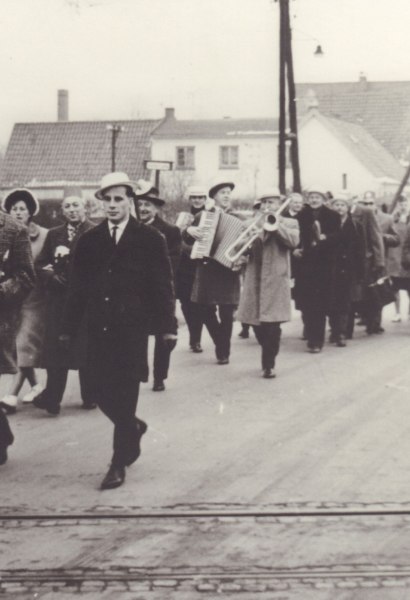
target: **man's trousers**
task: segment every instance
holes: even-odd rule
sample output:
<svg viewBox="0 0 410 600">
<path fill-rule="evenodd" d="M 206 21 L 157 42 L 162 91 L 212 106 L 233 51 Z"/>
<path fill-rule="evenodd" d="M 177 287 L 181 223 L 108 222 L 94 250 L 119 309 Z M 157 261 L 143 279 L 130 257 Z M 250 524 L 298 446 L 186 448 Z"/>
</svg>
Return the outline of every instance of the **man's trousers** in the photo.
<svg viewBox="0 0 410 600">
<path fill-rule="evenodd" d="M 281 333 L 280 322 L 263 322 L 257 326 L 253 326 L 256 338 L 262 349 L 261 361 L 263 370 L 269 370 L 274 369 L 276 358 L 279 352 Z"/>
</svg>

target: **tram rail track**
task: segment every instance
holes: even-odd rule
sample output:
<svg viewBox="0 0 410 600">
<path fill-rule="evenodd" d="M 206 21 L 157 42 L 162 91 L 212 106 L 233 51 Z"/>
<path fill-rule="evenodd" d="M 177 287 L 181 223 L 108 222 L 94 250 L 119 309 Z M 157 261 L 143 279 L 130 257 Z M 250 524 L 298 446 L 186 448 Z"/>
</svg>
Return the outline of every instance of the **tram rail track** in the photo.
<svg viewBox="0 0 410 600">
<path fill-rule="evenodd" d="M 315 510 L 201 510 L 194 509 L 188 510 L 140 510 L 123 512 L 119 511 L 69 512 L 59 513 L 49 512 L 30 513 L 22 512 L 0 512 L 0 521 L 27 521 L 50 520 L 56 521 L 83 520 L 95 521 L 108 519 L 121 520 L 156 519 L 223 518 L 278 518 L 282 519 L 291 518 L 308 518 L 315 517 L 319 518 L 340 517 L 367 517 L 371 516 L 380 517 L 387 516 L 410 517 L 410 509 L 396 509 L 392 508 L 380 509 L 361 509 L 325 510 L 321 509 Z"/>
<path fill-rule="evenodd" d="M 274 547 L 275 531 L 293 530 L 309 536 L 311 523 L 319 533 L 331 531 L 335 542 L 342 531 L 357 531 L 363 535 L 379 526 L 390 536 L 401 530 L 403 537 L 410 526 L 410 505 L 406 503 L 384 503 L 339 505 L 318 503 L 315 508 L 312 503 L 265 505 L 259 509 L 254 506 L 204 506 L 177 505 L 173 507 L 91 507 L 87 510 L 57 512 L 46 510 L 29 512 L 21 507 L 4 507 L 0 517 L 0 525 L 9 540 L 15 540 L 15 530 L 22 540 L 30 532 L 36 530 L 37 540 L 73 539 L 82 531 L 76 551 L 64 558 L 60 557 L 46 569 L 40 560 L 32 564 L 24 560 L 0 570 L 0 594 L 44 593 L 48 590 L 78 593 L 86 590 L 144 591 L 148 598 L 164 588 L 178 592 L 190 590 L 194 599 L 196 593 L 209 594 L 237 592 L 263 592 L 299 589 L 387 588 L 392 587 L 410 588 L 410 563 L 404 554 L 376 552 L 367 556 L 341 551 L 327 562 L 327 555 L 322 553 L 321 558 L 305 552 L 294 565 L 281 559 L 281 555 L 266 553 L 262 559 L 257 551 L 235 557 L 239 538 L 246 544 L 248 527 L 250 532 L 263 531 L 264 539 L 271 539 Z M 188 558 L 178 543 L 186 535 L 209 535 L 211 540 L 214 531 L 224 531 L 224 527 L 235 532 L 233 545 L 229 552 L 208 565 L 206 555 L 197 554 Z M 138 560 L 138 549 L 125 550 L 137 542 L 136 548 L 143 548 L 144 535 L 153 530 L 160 540 L 168 539 L 168 532 L 174 532 L 176 542 L 174 555 L 166 549 L 161 563 L 157 554 L 148 564 Z M 98 526 L 117 533 L 110 540 L 105 539 L 106 532 Z M 257 558 L 258 562 L 246 562 L 247 557 Z M 141 523 L 136 529 L 132 523 Z"/>
</svg>

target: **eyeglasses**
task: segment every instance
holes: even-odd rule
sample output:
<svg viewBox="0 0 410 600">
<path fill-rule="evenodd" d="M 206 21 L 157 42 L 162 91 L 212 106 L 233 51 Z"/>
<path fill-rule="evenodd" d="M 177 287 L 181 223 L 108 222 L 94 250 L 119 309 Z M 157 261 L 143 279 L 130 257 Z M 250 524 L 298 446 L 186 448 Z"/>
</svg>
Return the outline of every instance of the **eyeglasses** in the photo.
<svg viewBox="0 0 410 600">
<path fill-rule="evenodd" d="M 368 206 L 373 205 L 376 203 L 373 201 L 361 201 L 361 204 Z"/>
<path fill-rule="evenodd" d="M 191 199 L 206 199 L 206 196 L 202 195 L 192 195 L 188 197 Z"/>
</svg>

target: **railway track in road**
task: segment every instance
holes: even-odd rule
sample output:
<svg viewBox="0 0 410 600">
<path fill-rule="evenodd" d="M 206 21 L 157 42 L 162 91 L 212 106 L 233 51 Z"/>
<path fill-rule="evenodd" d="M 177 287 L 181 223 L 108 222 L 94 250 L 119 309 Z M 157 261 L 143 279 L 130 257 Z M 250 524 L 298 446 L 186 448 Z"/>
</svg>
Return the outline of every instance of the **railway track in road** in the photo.
<svg viewBox="0 0 410 600">
<path fill-rule="evenodd" d="M 61 561 L 46 570 L 38 565 L 7 567 L 0 570 L 0 592 L 11 594 L 51 592 L 77 592 L 110 590 L 120 592 L 144 591 L 148 598 L 164 588 L 178 592 L 187 591 L 204 595 L 250 592 L 254 593 L 298 589 L 312 589 L 333 590 L 370 588 L 392 588 L 410 588 L 410 555 L 402 555 L 399 561 L 390 561 L 389 553 L 377 555 L 376 562 L 366 560 L 347 560 L 310 561 L 308 551 L 305 562 L 281 567 L 281 561 L 265 560 L 246 563 L 243 559 L 226 560 L 221 556 L 220 564 L 208 563 L 206 553 L 195 563 L 195 557 L 190 564 L 178 556 L 179 546 L 175 546 L 175 556 L 168 552 L 162 562 L 154 561 L 150 564 L 139 564 L 137 551 L 135 560 L 126 555 L 123 563 L 116 553 L 121 546 L 127 547 L 138 537 L 157 535 L 160 544 L 162 529 L 169 536 L 173 534 L 178 541 L 189 534 L 211 535 L 210 531 L 219 532 L 224 540 L 233 534 L 237 544 L 246 544 L 248 528 L 251 535 L 262 535 L 262 542 L 278 544 L 284 531 L 300 543 L 300 535 L 306 535 L 308 545 L 310 531 L 322 534 L 334 527 L 336 540 L 344 527 L 350 535 L 356 531 L 358 536 L 378 528 L 388 528 L 394 523 L 393 533 L 388 530 L 390 536 L 410 528 L 410 505 L 406 503 L 349 504 L 323 503 L 294 503 L 264 506 L 260 509 L 250 506 L 195 506 L 181 505 L 159 509 L 111 507 L 95 507 L 87 511 L 53 513 L 47 510 L 36 513 L 6 509 L 0 516 L 0 530 L 15 539 L 17 533 L 41 540 L 48 536 L 53 544 L 58 540 L 71 539 L 84 531 L 79 550 L 69 560 Z M 107 528 L 116 534 L 106 538 Z M 233 543 L 231 554 L 239 551 Z M 283 559 L 282 564 L 293 564 Z"/>
</svg>

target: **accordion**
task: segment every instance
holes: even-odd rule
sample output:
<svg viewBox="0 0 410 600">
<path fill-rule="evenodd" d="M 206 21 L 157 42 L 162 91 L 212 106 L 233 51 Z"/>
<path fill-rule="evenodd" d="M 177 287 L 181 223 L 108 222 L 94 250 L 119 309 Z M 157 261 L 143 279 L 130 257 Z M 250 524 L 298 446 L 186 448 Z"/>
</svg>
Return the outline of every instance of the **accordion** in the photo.
<svg viewBox="0 0 410 600">
<path fill-rule="evenodd" d="M 211 258 L 229 269 L 233 268 L 233 263 L 225 255 L 226 251 L 232 243 L 234 243 L 244 228 L 244 223 L 237 218 L 225 213 L 219 209 L 211 211 L 203 211 L 199 223 L 199 227 L 204 228 L 205 232 L 203 239 L 195 242 L 193 245 L 191 253 L 191 259 L 202 259 Z"/>
</svg>

